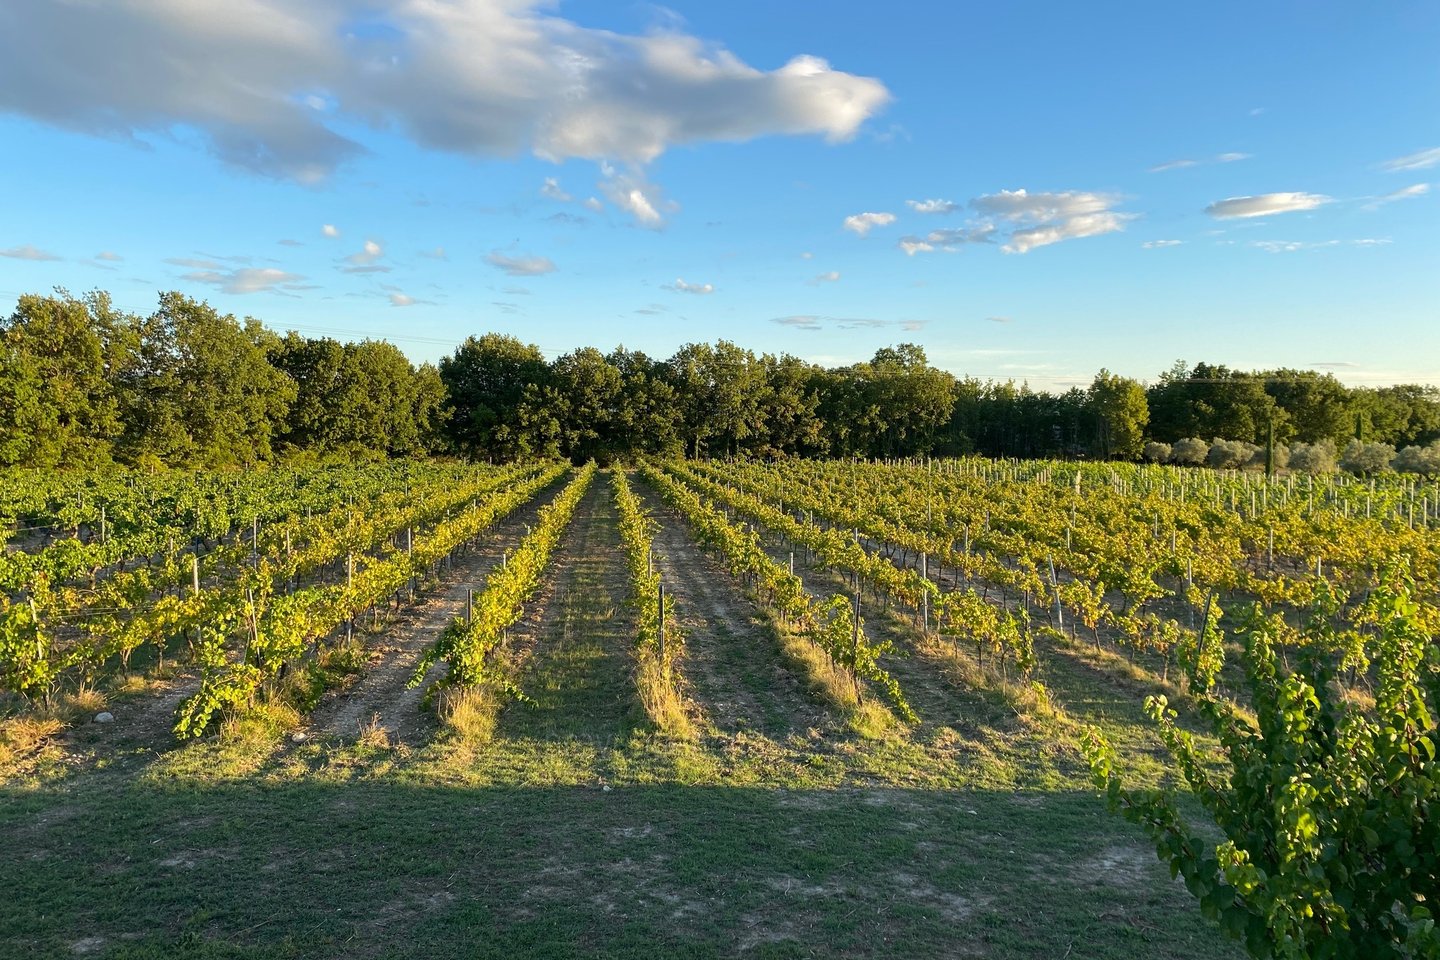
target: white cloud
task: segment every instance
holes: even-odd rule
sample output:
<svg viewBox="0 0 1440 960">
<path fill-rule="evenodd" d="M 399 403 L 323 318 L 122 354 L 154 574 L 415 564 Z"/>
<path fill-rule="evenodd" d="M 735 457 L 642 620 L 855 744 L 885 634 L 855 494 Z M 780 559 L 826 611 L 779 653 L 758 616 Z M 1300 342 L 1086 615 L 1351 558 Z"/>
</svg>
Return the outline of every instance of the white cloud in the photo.
<svg viewBox="0 0 1440 960">
<path fill-rule="evenodd" d="M 1031 193 L 1024 189 L 1006 190 L 972 199 L 969 204 L 980 212 L 1002 220 L 1019 224 L 1033 224 L 1059 220 L 1075 216 L 1090 215 L 1107 211 L 1118 199 L 1112 196 L 1090 192 Z"/>
<path fill-rule="evenodd" d="M 584 201 L 582 205 L 593 212 L 597 213 L 602 212 L 604 208 L 603 204 L 598 198 L 591 196 Z"/>
<path fill-rule="evenodd" d="M 840 329 L 853 329 L 862 328 L 877 329 L 893 327 L 908 331 L 917 331 L 923 329 L 926 325 L 926 321 L 908 320 L 884 320 L 869 318 L 821 318 L 833 324 Z"/>
<path fill-rule="evenodd" d="M 1253 155 L 1247 153 L 1231 151 L 1218 154 L 1212 158 L 1200 160 L 1187 158 L 1169 161 L 1149 168 L 1148 172 L 1155 173 L 1178 169 L 1183 169 L 1211 163 L 1226 164 L 1251 159 Z"/>
<path fill-rule="evenodd" d="M 572 200 L 572 196 L 561 188 L 556 178 L 550 177 L 546 177 L 540 190 L 541 195 L 549 199 L 561 202 L 568 202 Z"/>
<path fill-rule="evenodd" d="M 347 262 L 357 265 L 366 265 L 373 262 L 383 256 L 383 248 L 378 242 L 371 240 L 366 240 L 361 251 L 350 255 L 345 258 Z"/>
<path fill-rule="evenodd" d="M 1381 168 L 1388 172 L 1402 172 L 1433 168 L 1440 164 L 1440 147 L 1423 150 L 1382 163 Z"/>
<path fill-rule="evenodd" d="M 895 221 L 896 217 L 893 213 L 885 212 L 866 212 L 850 216 L 845 218 L 842 225 L 844 229 L 849 230 L 863 237 L 875 226 L 887 226 Z"/>
<path fill-rule="evenodd" d="M 1251 246 L 1272 253 L 1278 253 L 1295 252 L 1303 250 L 1316 249 L 1339 246 L 1341 241 L 1337 240 L 1332 240 L 1316 242 L 1265 240 L 1251 241 Z"/>
<path fill-rule="evenodd" d="M 904 319 L 894 320 L 885 320 L 870 318 L 843 318 L 815 315 L 790 315 L 770 319 L 772 323 L 797 329 L 815 331 L 826 329 L 872 329 L 897 328 L 906 331 L 918 331 L 926 327 L 926 321 Z"/>
<path fill-rule="evenodd" d="M 343 261 L 349 265 L 341 268 L 343 272 L 359 274 L 368 273 L 389 273 L 392 268 L 375 263 L 384 256 L 382 244 L 368 238 L 360 251 L 346 256 Z"/>
<path fill-rule="evenodd" d="M 1385 205 L 1399 200 L 1416 198 L 1427 194 L 1430 190 L 1430 183 L 1418 183 L 1377 197 L 1371 202 L 1365 205 L 1363 209 L 1374 211 Z"/>
<path fill-rule="evenodd" d="M 448 260 L 447 252 L 443 246 L 437 246 L 432 249 L 421 251 L 419 255 L 428 259 L 441 260 Z"/>
<path fill-rule="evenodd" d="M 986 319 L 992 322 L 1002 324 L 1008 324 L 1013 322 L 1012 318 L 1005 316 L 991 316 Z"/>
<path fill-rule="evenodd" d="M 498 251 L 493 251 L 484 257 L 486 262 L 511 276 L 537 276 L 553 272 L 558 268 L 549 258 L 541 256 L 530 256 L 510 257 Z"/>
<path fill-rule="evenodd" d="M 997 228 L 993 223 L 984 222 L 973 226 L 961 228 L 945 228 L 931 231 L 923 237 L 915 236 L 906 236 L 901 238 L 897 245 L 910 257 L 918 252 L 931 252 L 938 248 L 952 252 L 967 244 L 984 243 L 991 243 Z"/>
<path fill-rule="evenodd" d="M 389 294 L 389 299 L 392 306 L 397 307 L 405 307 L 414 305 L 417 301 L 412 297 L 400 292 L 393 292 Z"/>
<path fill-rule="evenodd" d="M 963 206 L 952 201 L 940 199 L 928 199 L 923 201 L 907 200 L 906 204 L 915 212 L 923 214 L 948 214 L 961 210 Z"/>
<path fill-rule="evenodd" d="M 663 284 L 662 288 L 670 291 L 704 295 L 713 294 L 716 289 L 714 285 L 709 283 L 697 284 L 687 283 L 684 279 L 678 278 L 671 284 Z"/>
<path fill-rule="evenodd" d="M 1176 169 L 1182 169 L 1197 166 L 1200 162 L 1192 159 L 1179 159 L 1159 164 L 1150 168 L 1147 172 L 1156 173 Z"/>
<path fill-rule="evenodd" d="M 815 284 L 830 282 L 838 282 L 841 278 L 841 274 L 837 271 L 829 271 L 816 275 L 810 283 Z"/>
<path fill-rule="evenodd" d="M 892 327 L 907 331 L 918 331 L 925 327 L 926 321 L 908 320 L 883 320 L 871 318 L 843 318 L 815 315 L 791 315 L 782 317 L 772 318 L 770 322 L 795 329 L 818 331 L 828 328 L 837 329 L 857 329 L 862 328 L 879 329 Z"/>
<path fill-rule="evenodd" d="M 931 231 L 926 237 L 927 242 L 948 248 L 964 244 L 983 243 L 992 243 L 997 229 L 995 225 L 990 223 L 982 223 L 976 226 L 961 228 L 948 228 Z"/>
<path fill-rule="evenodd" d="M 1279 213 L 1311 210 L 1330 202 L 1331 197 L 1301 192 L 1282 192 L 1253 196 L 1234 197 L 1214 202 L 1203 211 L 1218 219 L 1246 218 L 1271 215 Z"/>
<path fill-rule="evenodd" d="M 338 228 L 332 224 L 324 224 L 321 229 L 322 235 L 328 238 L 337 238 L 340 236 L 340 232 Z"/>
<path fill-rule="evenodd" d="M 656 228 L 663 226 L 665 213 L 673 212 L 678 206 L 665 200 L 659 188 L 649 182 L 638 172 L 625 173 L 617 172 L 607 164 L 601 167 L 606 178 L 597 185 L 612 204 L 629 214 L 642 226 Z"/>
<path fill-rule="evenodd" d="M 1387 238 L 1361 238 L 1351 241 L 1353 245 L 1360 246 L 1380 246 L 1392 244 L 1394 240 Z"/>
<path fill-rule="evenodd" d="M 1162 239 L 1158 240 L 1146 241 L 1141 244 L 1142 249 L 1156 249 L 1167 248 L 1182 245 L 1184 241 L 1173 239 Z"/>
<path fill-rule="evenodd" d="M 559 15 L 555 4 L 544 0 L 243 0 L 221 5 L 190 0 L 129 0 L 123 3 L 11 2 L 0 5 L 0 110 L 88 134 L 137 140 L 144 135 L 168 136 L 175 127 L 196 130 L 221 161 L 264 175 L 315 183 L 366 150 L 348 131 L 360 125 L 394 129 L 422 147 L 469 155 L 510 156 L 526 151 L 555 162 L 576 158 L 643 166 L 675 146 L 712 142 L 739 142 L 770 135 L 818 135 L 833 143 L 851 139 L 891 98 L 882 82 L 832 69 L 824 59 L 800 55 L 774 70 L 758 70 L 718 45 L 670 29 L 633 35 L 582 26 Z M 115 55 L 143 49 L 143 57 Z"/>
<path fill-rule="evenodd" d="M 241 268 L 236 270 L 213 269 L 200 270 L 184 275 L 183 279 L 215 286 L 229 294 L 247 294 L 259 292 L 275 292 L 275 288 L 282 285 L 293 285 L 306 278 L 274 268 Z"/>
<path fill-rule="evenodd" d="M 821 318 L 814 315 L 792 315 L 783 317 L 772 318 L 771 322 L 779 325 L 791 327 L 797 329 L 816 330 L 822 329 Z"/>
<path fill-rule="evenodd" d="M 972 199 L 969 205 L 989 219 L 980 226 L 957 238 L 966 242 L 988 242 L 996 220 L 1013 226 L 1002 250 L 1007 253 L 1023 254 L 1035 248 L 1073 239 L 1100 235 L 1123 230 L 1125 223 L 1135 218 L 1134 214 L 1115 211 L 1111 208 L 1120 201 L 1119 197 L 1107 194 L 1078 191 L 1032 193 L 1022 189 L 1013 191 L 1006 190 Z"/>
<path fill-rule="evenodd" d="M 811 260 L 813 257 L 813 253 L 808 251 L 800 253 L 800 258 L 803 260 Z"/>
<path fill-rule="evenodd" d="M 163 262 L 171 265 L 195 269 L 208 270 L 219 270 L 224 269 L 223 264 L 209 259 L 187 258 L 166 258 Z"/>
<path fill-rule="evenodd" d="M 95 260 L 110 262 L 121 262 L 124 258 L 116 253 L 109 251 L 103 251 L 94 257 Z"/>
<path fill-rule="evenodd" d="M 30 244 L 26 244 L 19 246 L 13 247 L 0 251 L 0 257 L 32 261 L 58 261 L 63 259 L 57 255 L 41 250 Z"/>
<path fill-rule="evenodd" d="M 1121 230 L 1125 221 L 1130 216 L 1111 213 L 1102 213 L 1072 217 L 1061 223 L 1044 225 L 1015 231 L 1011 234 L 1010 241 L 1002 247 L 1003 252 L 1023 254 L 1035 248 L 1060 242 L 1064 240 L 1096 236 Z"/>
</svg>

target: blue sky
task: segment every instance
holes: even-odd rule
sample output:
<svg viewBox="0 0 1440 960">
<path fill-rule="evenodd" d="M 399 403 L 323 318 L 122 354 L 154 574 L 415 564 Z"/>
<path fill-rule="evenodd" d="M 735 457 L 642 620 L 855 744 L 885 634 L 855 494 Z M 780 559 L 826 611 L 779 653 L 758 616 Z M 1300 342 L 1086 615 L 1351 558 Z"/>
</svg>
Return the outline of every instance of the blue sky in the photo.
<svg viewBox="0 0 1440 960">
<path fill-rule="evenodd" d="M 914 341 L 952 372 L 1058 388 L 1087 382 L 1100 367 L 1152 379 L 1176 360 L 1327 369 L 1349 383 L 1440 382 L 1440 6 L 1433 3 L 991 4 L 482 2 L 478 0 L 238 0 L 221 8 L 201 0 L 134 0 L 89 8 L 55 0 L 13 0 L 0 11 L 0 295 L 104 287 L 128 310 L 152 310 L 157 290 L 177 289 L 283 330 L 393 340 L 416 360 L 435 360 L 472 332 L 507 331 L 557 354 L 582 345 L 624 345 L 664 357 L 684 342 L 720 338 L 835 365 L 865 358 L 883 344 Z"/>
</svg>

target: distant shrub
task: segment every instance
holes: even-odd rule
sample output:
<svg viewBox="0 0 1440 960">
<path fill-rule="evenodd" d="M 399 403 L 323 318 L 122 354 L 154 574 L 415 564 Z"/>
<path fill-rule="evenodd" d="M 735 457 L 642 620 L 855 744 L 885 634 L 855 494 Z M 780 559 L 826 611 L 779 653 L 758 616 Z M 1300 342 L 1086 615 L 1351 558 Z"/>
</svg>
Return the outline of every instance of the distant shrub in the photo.
<svg viewBox="0 0 1440 960">
<path fill-rule="evenodd" d="M 1156 441 L 1152 441 L 1145 444 L 1142 455 L 1146 461 L 1154 463 L 1163 463 L 1170 460 L 1172 449 L 1171 445 Z"/>
<path fill-rule="evenodd" d="M 1170 461 L 1175 464 L 1182 465 L 1198 465 L 1204 463 L 1211 445 L 1200 438 L 1185 438 L 1175 443 L 1171 449 Z"/>
<path fill-rule="evenodd" d="M 1362 475 L 1370 475 L 1388 470 L 1396 455 L 1395 448 L 1389 444 L 1374 442 L 1367 442 L 1357 439 L 1349 442 L 1340 456 L 1339 466 L 1347 471 Z"/>
<path fill-rule="evenodd" d="M 1256 445 L 1243 441 L 1216 438 L 1210 446 L 1206 455 L 1206 461 L 1209 466 L 1219 469 L 1243 467 L 1251 462 L 1258 448 Z"/>
<path fill-rule="evenodd" d="M 1281 443 L 1273 446 L 1273 468 L 1277 470 L 1286 468 L 1290 458 L 1290 449 Z M 1264 446 L 1258 446 L 1248 466 L 1254 469 L 1264 470 L 1266 464 L 1266 451 Z"/>
<path fill-rule="evenodd" d="M 1425 446 L 1407 446 L 1399 451 L 1392 463 L 1394 469 L 1401 472 L 1420 474 L 1429 477 L 1440 474 L 1440 439 Z"/>
<path fill-rule="evenodd" d="M 1297 443 L 1289 452 L 1289 468 L 1293 471 L 1312 474 L 1333 473 L 1338 469 L 1336 444 L 1331 440 L 1325 439 L 1312 444 Z"/>
</svg>

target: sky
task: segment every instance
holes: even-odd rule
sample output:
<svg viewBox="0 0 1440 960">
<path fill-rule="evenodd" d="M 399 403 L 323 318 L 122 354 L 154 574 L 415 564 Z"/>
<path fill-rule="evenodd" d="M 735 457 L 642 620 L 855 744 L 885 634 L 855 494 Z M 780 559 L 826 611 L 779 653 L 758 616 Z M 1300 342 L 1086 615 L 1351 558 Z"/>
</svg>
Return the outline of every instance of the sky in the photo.
<svg viewBox="0 0 1440 960">
<path fill-rule="evenodd" d="M 809 0 L 670 3 L 473 0 L 3 0 L 0 28 L 0 302 L 57 288 L 110 290 L 118 307 L 146 314 L 160 291 L 177 290 L 283 331 L 393 341 L 417 362 L 438 360 L 468 335 L 508 332 L 556 356 L 581 346 L 624 346 L 664 358 L 684 343 L 721 339 L 834 366 L 864 360 L 885 344 L 920 343 L 934 364 L 959 374 L 1059 390 L 1088 383 L 1100 368 L 1150 381 L 1179 359 L 1251 368 L 1328 370 L 1349 384 L 1440 383 L 1440 4 L 1429 2 L 1000 3 Z"/>
</svg>

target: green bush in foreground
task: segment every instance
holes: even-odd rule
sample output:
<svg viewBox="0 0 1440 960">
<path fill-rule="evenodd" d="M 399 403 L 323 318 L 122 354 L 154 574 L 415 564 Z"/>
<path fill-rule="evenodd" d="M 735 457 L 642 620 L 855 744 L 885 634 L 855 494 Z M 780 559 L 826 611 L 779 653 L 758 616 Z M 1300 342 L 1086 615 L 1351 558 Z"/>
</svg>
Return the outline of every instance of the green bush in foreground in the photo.
<svg viewBox="0 0 1440 960">
<path fill-rule="evenodd" d="M 1162 696 L 1147 699 L 1147 708 L 1192 790 L 1225 837 L 1214 847 L 1181 820 L 1173 790 L 1127 790 L 1113 770 L 1114 752 L 1094 728 L 1086 732 L 1082 746 L 1111 808 L 1148 830 L 1160 855 L 1200 901 L 1202 912 L 1244 943 L 1252 956 L 1267 958 L 1440 958 L 1435 916 L 1440 900 L 1440 774 L 1434 711 L 1440 703 L 1440 652 L 1424 629 L 1406 577 L 1392 576 L 1367 600 L 1364 654 L 1374 664 L 1374 707 L 1362 709 L 1337 686 L 1338 639 L 1330 623 L 1334 597 L 1322 597 L 1299 645 L 1303 652 L 1293 673 L 1281 670 L 1277 648 L 1282 640 L 1296 640 L 1294 629 L 1256 609 L 1245 629 L 1245 663 L 1253 722 L 1229 701 L 1201 687 L 1194 700 L 1221 743 L 1230 775 L 1219 774 Z"/>
</svg>

